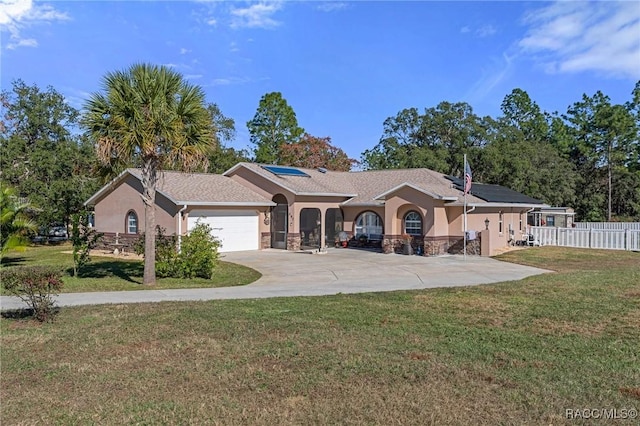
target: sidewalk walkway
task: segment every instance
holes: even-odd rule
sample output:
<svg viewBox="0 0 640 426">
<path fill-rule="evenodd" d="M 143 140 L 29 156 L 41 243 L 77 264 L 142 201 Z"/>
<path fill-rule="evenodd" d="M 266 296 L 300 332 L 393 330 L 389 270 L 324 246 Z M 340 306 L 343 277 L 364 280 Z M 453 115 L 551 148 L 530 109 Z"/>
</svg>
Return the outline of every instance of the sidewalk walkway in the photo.
<svg viewBox="0 0 640 426">
<path fill-rule="evenodd" d="M 336 249 L 324 254 L 293 253 L 280 250 L 273 250 L 227 253 L 223 256 L 224 260 L 249 266 L 261 272 L 263 276 L 251 285 L 235 287 L 164 290 L 150 290 L 82 293 L 63 293 L 57 297 L 57 306 L 70 306 L 85 305 L 228 299 L 251 299 L 279 297 L 331 295 L 341 293 L 355 293 L 421 289 L 486 284 L 520 279 L 550 271 L 469 255 L 465 261 L 462 256 L 421 257 L 415 256 L 387 255 L 356 250 Z M 0 296 L 0 310 L 10 310 L 25 307 L 16 297 Z"/>
</svg>

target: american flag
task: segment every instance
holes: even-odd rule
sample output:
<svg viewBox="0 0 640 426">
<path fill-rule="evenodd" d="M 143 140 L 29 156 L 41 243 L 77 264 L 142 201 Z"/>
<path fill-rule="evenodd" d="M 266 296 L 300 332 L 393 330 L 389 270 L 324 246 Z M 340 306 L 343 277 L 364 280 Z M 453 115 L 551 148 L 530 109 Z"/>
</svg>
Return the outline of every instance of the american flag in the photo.
<svg viewBox="0 0 640 426">
<path fill-rule="evenodd" d="M 470 193 L 471 188 L 472 184 L 472 173 L 469 165 L 468 162 L 465 162 L 465 174 L 464 179 L 465 183 L 464 188 L 464 193 L 466 194 Z"/>
</svg>

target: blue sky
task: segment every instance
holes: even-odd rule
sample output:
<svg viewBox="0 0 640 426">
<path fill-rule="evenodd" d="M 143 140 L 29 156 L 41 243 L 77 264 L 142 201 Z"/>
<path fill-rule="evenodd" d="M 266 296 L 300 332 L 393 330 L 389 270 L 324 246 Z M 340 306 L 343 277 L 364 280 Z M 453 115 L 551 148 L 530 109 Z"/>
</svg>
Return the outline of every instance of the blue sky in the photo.
<svg viewBox="0 0 640 426">
<path fill-rule="evenodd" d="M 58 1 L 0 0 L 1 86 L 5 91 L 16 78 L 44 88 L 50 85 L 65 95 L 71 105 L 80 108 L 90 93 L 100 90 L 100 80 L 106 72 L 124 69 L 139 61 L 171 66 L 205 90 L 208 101 L 217 103 L 224 114 L 236 120 L 237 138 L 230 146 L 248 149 L 250 140 L 245 123 L 255 115 L 261 95 L 279 90 L 296 112 L 300 126 L 313 136 L 328 136 L 351 157 L 359 159 L 362 152 L 375 146 L 381 137 L 383 121 L 404 108 L 416 107 L 422 110 L 444 101 L 469 103 L 478 115 L 499 116 L 502 99 L 516 87 L 527 91 L 543 110 L 565 112 L 569 105 L 600 90 L 618 104 L 629 100 L 635 83 L 640 79 L 640 2 L 451 2 L 279 1 L 250 2 L 164 1 Z"/>
</svg>

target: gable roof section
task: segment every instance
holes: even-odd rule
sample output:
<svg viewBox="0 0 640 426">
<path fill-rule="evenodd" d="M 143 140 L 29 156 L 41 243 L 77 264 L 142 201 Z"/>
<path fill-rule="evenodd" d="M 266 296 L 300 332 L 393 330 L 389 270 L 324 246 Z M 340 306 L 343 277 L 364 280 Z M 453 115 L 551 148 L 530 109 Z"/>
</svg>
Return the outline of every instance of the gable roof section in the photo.
<svg viewBox="0 0 640 426">
<path fill-rule="evenodd" d="M 375 203 L 382 203 L 382 199 L 404 186 L 410 187 L 433 198 L 448 201 L 457 200 L 461 194 L 443 174 L 424 168 L 409 169 L 381 170 L 353 172 L 348 173 L 353 184 L 358 190 L 358 195 L 352 199 L 344 203 L 344 205 L 363 205 Z"/>
<path fill-rule="evenodd" d="M 459 179 L 424 168 L 381 170 L 353 172 L 322 171 L 305 168 L 295 168 L 306 175 L 292 176 L 284 175 L 280 176 L 270 172 L 260 164 L 244 162 L 236 165 L 222 175 L 227 176 L 233 175 L 238 168 L 245 168 L 267 180 L 296 195 L 321 196 L 336 196 L 348 198 L 341 205 L 381 206 L 389 195 L 403 187 L 411 188 L 433 198 L 453 203 L 461 201 L 463 194 Z M 467 196 L 467 203 L 484 204 L 488 202 L 499 203 L 535 204 L 541 205 L 540 201 L 500 186 L 474 183 L 471 194 Z"/>
<path fill-rule="evenodd" d="M 384 200 L 390 195 L 403 188 L 410 188 L 436 199 L 448 201 L 453 201 L 457 200 L 457 197 L 449 196 L 443 196 L 424 189 L 417 186 L 411 183 L 405 182 L 390 189 L 375 197 L 374 196 L 375 201 L 379 199 Z"/>
<path fill-rule="evenodd" d="M 164 171 L 160 173 L 156 190 L 176 205 L 225 206 L 272 206 L 274 203 L 233 180 L 221 175 L 202 173 L 188 173 L 172 171 Z M 141 180 L 141 170 L 130 168 L 124 171 L 85 202 L 85 205 L 93 205 L 104 195 L 111 191 L 129 175 Z"/>
<path fill-rule="evenodd" d="M 351 198 L 356 196 L 357 192 L 347 177 L 345 176 L 351 174 L 348 172 L 342 172 L 330 171 L 322 172 L 318 170 L 296 167 L 295 169 L 305 173 L 306 176 L 301 175 L 297 176 L 291 175 L 278 175 L 268 171 L 263 166 L 270 167 L 266 165 L 254 163 L 242 162 L 223 173 L 224 176 L 232 175 L 235 171 L 242 167 L 249 170 L 267 180 L 291 192 L 296 195 L 309 196 L 327 196 Z"/>
<path fill-rule="evenodd" d="M 528 196 L 503 186 L 491 184 L 486 184 L 473 182 L 471 189 L 470 194 L 489 203 L 507 203 L 528 204 L 545 205 L 542 201 Z M 463 190 L 463 179 L 451 176 L 445 176 L 448 180 L 452 181 L 455 186 L 461 191 Z"/>
</svg>

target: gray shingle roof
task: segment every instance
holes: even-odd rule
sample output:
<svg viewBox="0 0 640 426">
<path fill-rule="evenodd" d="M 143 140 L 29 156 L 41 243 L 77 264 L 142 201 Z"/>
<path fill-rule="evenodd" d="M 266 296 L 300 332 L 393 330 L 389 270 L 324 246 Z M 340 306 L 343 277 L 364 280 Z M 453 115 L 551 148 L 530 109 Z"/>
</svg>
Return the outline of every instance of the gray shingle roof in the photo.
<svg viewBox="0 0 640 426">
<path fill-rule="evenodd" d="M 323 173 L 315 169 L 299 168 L 310 176 L 278 176 L 264 169 L 260 164 L 250 163 L 240 163 L 224 174 L 231 174 L 237 167 L 244 167 L 288 189 L 296 194 L 333 195 L 340 194 L 349 199 L 345 204 L 349 205 L 364 204 L 368 205 L 377 204 L 383 204 L 384 197 L 378 197 L 391 189 L 404 184 L 408 184 L 438 198 L 450 200 L 459 198 L 463 195 L 445 175 L 428 169 L 409 169 L 345 172 L 327 171 Z M 468 202 L 483 203 L 482 199 L 468 195 Z"/>
<path fill-rule="evenodd" d="M 237 182 L 222 175 L 202 173 L 189 173 L 170 171 L 162 171 L 158 181 L 157 190 L 180 204 L 186 203 L 227 204 L 241 204 L 272 205 L 271 201 L 254 192 Z M 127 169 L 128 172 L 140 180 L 142 172 L 138 169 Z"/>
</svg>

